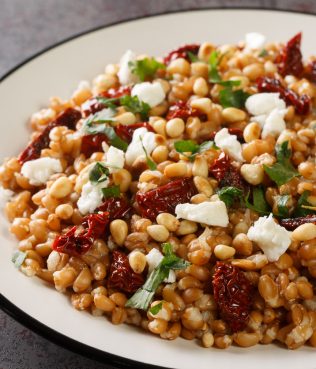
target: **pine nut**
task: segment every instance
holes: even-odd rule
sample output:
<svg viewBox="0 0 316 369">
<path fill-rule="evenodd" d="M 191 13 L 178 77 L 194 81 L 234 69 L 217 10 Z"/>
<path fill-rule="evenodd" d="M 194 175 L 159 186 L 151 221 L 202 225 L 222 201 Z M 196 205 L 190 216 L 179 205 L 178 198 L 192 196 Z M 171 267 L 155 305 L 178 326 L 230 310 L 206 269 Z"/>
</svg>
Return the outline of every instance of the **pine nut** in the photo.
<svg viewBox="0 0 316 369">
<path fill-rule="evenodd" d="M 173 177 L 183 177 L 187 175 L 187 166 L 186 164 L 181 162 L 176 162 L 178 163 L 173 163 L 166 166 L 164 170 L 164 174 L 165 176 L 170 178 Z"/>
<path fill-rule="evenodd" d="M 155 240 L 159 242 L 165 242 L 169 237 L 169 232 L 167 228 L 165 226 L 161 225 L 151 225 L 147 227 L 147 233 Z"/>
<path fill-rule="evenodd" d="M 217 258 L 221 260 L 225 260 L 230 258 L 233 257 L 236 251 L 234 248 L 226 245 L 217 245 L 214 250 L 214 253 Z"/>
<path fill-rule="evenodd" d="M 129 263 L 134 272 L 139 274 L 143 272 L 146 266 L 146 258 L 144 254 L 142 252 L 138 251 L 134 250 L 136 251 L 132 251 L 128 256 L 129 260 Z"/>
<path fill-rule="evenodd" d="M 230 123 L 232 123 L 245 120 L 246 118 L 246 113 L 242 110 L 236 108 L 231 107 L 223 109 L 222 114 L 223 119 L 227 122 Z"/>
<path fill-rule="evenodd" d="M 159 225 L 162 225 L 166 227 L 170 232 L 175 232 L 178 228 L 180 224 L 179 220 L 174 216 L 172 214 L 166 213 L 161 213 L 157 216 L 156 220 Z"/>
<path fill-rule="evenodd" d="M 117 220 L 113 220 L 110 224 L 110 231 L 112 236 L 114 240 L 117 245 L 122 246 L 124 243 L 126 239 L 128 232 L 128 227 L 126 222 L 120 219 L 115 219 Z"/>
<path fill-rule="evenodd" d="M 316 225 L 312 223 L 305 223 L 296 228 L 292 233 L 291 237 L 293 240 L 300 241 L 308 241 L 313 239 L 316 238 Z"/>
<path fill-rule="evenodd" d="M 59 177 L 53 184 L 50 188 L 49 190 L 49 194 L 55 198 L 60 199 L 58 198 L 63 198 L 67 196 L 71 193 L 73 189 L 73 185 L 71 181 L 68 177 Z"/>
</svg>

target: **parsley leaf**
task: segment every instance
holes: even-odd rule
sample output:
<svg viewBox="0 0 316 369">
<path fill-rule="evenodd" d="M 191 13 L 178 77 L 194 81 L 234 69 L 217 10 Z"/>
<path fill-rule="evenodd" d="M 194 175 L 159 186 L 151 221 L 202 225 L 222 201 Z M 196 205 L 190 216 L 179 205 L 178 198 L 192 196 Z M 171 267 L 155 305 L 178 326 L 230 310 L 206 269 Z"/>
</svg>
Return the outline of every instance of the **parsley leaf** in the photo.
<svg viewBox="0 0 316 369">
<path fill-rule="evenodd" d="M 217 83 L 221 81 L 222 80 L 220 75 L 218 71 L 218 68 L 221 61 L 220 54 L 218 51 L 213 51 L 210 56 L 209 61 L 209 68 L 210 66 L 209 73 L 209 78 L 210 82 L 215 83 Z"/>
<path fill-rule="evenodd" d="M 191 155 L 187 156 L 191 161 L 193 161 L 196 155 L 208 150 L 212 148 L 217 149 L 217 147 L 214 143 L 213 141 L 206 141 L 204 142 L 200 145 L 191 140 L 182 140 L 174 142 L 174 146 L 175 150 L 180 153 L 186 156 L 184 153 L 191 153 Z"/>
<path fill-rule="evenodd" d="M 178 257 L 171 252 L 172 248 L 170 244 L 164 244 L 163 248 L 166 253 L 159 265 L 152 271 L 143 286 L 136 291 L 133 296 L 129 299 L 125 305 L 127 307 L 135 308 L 145 310 L 147 310 L 149 305 L 154 297 L 156 291 L 159 286 L 169 275 L 170 270 L 179 269 L 184 269 L 190 265 L 190 263 Z"/>
<path fill-rule="evenodd" d="M 18 268 L 22 265 L 26 257 L 26 253 L 25 252 L 17 251 L 12 255 L 11 261 L 15 264 L 13 265 L 17 268 Z"/>
<path fill-rule="evenodd" d="M 96 131 L 93 133 L 99 133 L 100 127 L 102 123 L 109 123 L 114 121 L 114 113 L 112 109 L 110 108 L 106 108 L 94 114 L 89 116 L 84 122 L 83 125 L 83 129 L 88 132 L 90 131 L 88 130 L 92 130 Z"/>
<path fill-rule="evenodd" d="M 106 188 L 102 188 L 102 191 L 104 198 L 115 197 L 119 197 L 120 195 L 120 187 L 119 185 L 115 185 L 115 186 L 108 187 Z"/>
<path fill-rule="evenodd" d="M 236 199 L 242 199 L 243 193 L 243 191 L 239 188 L 231 186 L 227 186 L 229 187 L 222 187 L 217 193 L 220 199 L 221 200 L 225 203 L 227 207 L 230 207 Z"/>
<path fill-rule="evenodd" d="M 163 303 L 162 301 L 160 302 L 154 306 L 149 309 L 149 312 L 153 315 L 157 315 L 162 308 Z"/>
<path fill-rule="evenodd" d="M 99 162 L 97 162 L 94 166 L 89 173 L 89 179 L 91 183 L 101 183 L 108 179 L 108 178 L 110 174 L 109 169 L 101 163 Z"/>
<path fill-rule="evenodd" d="M 253 203 L 252 205 L 249 201 L 250 192 L 249 191 L 245 199 L 245 203 L 246 207 L 257 212 L 262 215 L 269 214 L 269 206 L 265 198 L 264 189 L 261 187 L 254 187 L 252 193 Z"/>
<path fill-rule="evenodd" d="M 281 145 L 277 145 L 276 148 L 277 162 L 270 167 L 263 165 L 263 168 L 270 178 L 272 180 L 279 186 L 280 186 L 286 183 L 296 176 L 299 176 L 299 174 L 293 166 L 290 160 L 292 152 L 288 147 L 288 141 L 284 141 Z"/>
<path fill-rule="evenodd" d="M 307 200 L 308 196 L 310 195 L 310 191 L 307 191 L 307 190 L 303 192 L 298 200 L 296 208 L 293 215 L 296 217 L 304 217 L 311 214 L 315 214 L 315 210 L 313 210 L 305 207 L 311 206 L 311 205 Z"/>
<path fill-rule="evenodd" d="M 97 96 L 95 99 L 100 103 L 106 107 L 114 111 L 116 111 L 117 107 L 117 102 L 118 104 L 119 100 L 118 98 L 106 98 L 101 96 Z"/>
<path fill-rule="evenodd" d="M 247 99 L 250 95 L 242 90 L 243 89 L 233 90 L 231 86 L 228 87 L 224 89 L 222 89 L 219 93 L 219 100 L 221 104 L 224 108 L 230 107 L 243 108 Z M 236 81 L 230 81 L 233 82 L 238 82 Z"/>
<path fill-rule="evenodd" d="M 198 56 L 190 51 L 188 51 L 187 54 L 189 58 L 192 63 L 195 62 L 199 61 L 199 60 Z"/>
<path fill-rule="evenodd" d="M 120 104 L 126 108 L 126 109 L 135 114 L 140 113 L 142 119 L 144 120 L 148 117 L 149 109 L 150 111 L 150 106 L 146 103 L 142 101 L 141 102 L 137 96 L 135 96 L 125 95 L 120 98 Z"/>
<path fill-rule="evenodd" d="M 268 51 L 266 49 L 262 49 L 260 53 L 257 55 L 260 57 L 264 57 L 268 55 Z"/>
<path fill-rule="evenodd" d="M 157 168 L 157 166 L 155 162 L 151 159 L 146 150 L 143 144 L 142 138 L 140 136 L 140 139 L 143 151 L 144 151 L 146 159 L 146 162 L 150 170 L 156 170 Z"/>
<path fill-rule="evenodd" d="M 137 75 L 139 77 L 140 81 L 144 81 L 145 79 L 149 77 L 153 77 L 157 71 L 157 70 L 166 68 L 165 65 L 157 61 L 156 59 L 152 58 L 143 58 L 145 59 L 129 62 L 128 64 L 133 74 Z"/>
<path fill-rule="evenodd" d="M 276 215 L 279 217 L 284 218 L 288 218 L 289 216 L 289 209 L 287 206 L 287 204 L 291 197 L 290 195 L 282 195 L 275 197 L 276 201 L 278 212 Z"/>
</svg>

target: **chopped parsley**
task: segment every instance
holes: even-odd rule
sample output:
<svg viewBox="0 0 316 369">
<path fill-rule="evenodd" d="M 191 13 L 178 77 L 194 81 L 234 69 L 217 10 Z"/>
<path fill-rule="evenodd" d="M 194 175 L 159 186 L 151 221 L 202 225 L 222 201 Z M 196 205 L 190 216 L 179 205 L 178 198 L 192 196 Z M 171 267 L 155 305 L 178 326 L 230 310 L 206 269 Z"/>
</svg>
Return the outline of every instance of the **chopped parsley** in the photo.
<svg viewBox="0 0 316 369">
<path fill-rule="evenodd" d="M 268 51 L 266 49 L 262 49 L 260 53 L 257 55 L 260 57 L 264 57 L 268 55 Z"/>
<path fill-rule="evenodd" d="M 288 201 L 292 198 L 291 197 L 290 195 L 281 195 L 276 197 L 277 211 L 277 216 L 283 218 L 288 218 L 289 216 L 289 209 L 287 205 Z"/>
<path fill-rule="evenodd" d="M 141 117 L 141 118 L 145 120 L 148 116 L 149 110 L 150 110 L 150 106 L 146 103 L 142 101 L 136 96 L 125 95 L 120 98 L 120 104 L 126 108 L 129 111 L 135 114 L 139 113 Z"/>
<path fill-rule="evenodd" d="M 250 194 L 250 190 L 248 193 L 246 197 L 245 198 L 245 203 L 246 207 L 259 213 L 260 214 L 264 215 L 270 213 L 269 208 L 269 206 L 265 198 L 264 188 L 260 187 L 253 187 L 252 196 L 253 203 L 252 204 L 249 200 Z"/>
<path fill-rule="evenodd" d="M 269 168 L 267 165 L 263 165 L 263 168 L 270 178 L 272 180 L 279 186 L 283 185 L 295 177 L 299 176 L 299 174 L 296 170 L 292 164 L 290 160 L 292 153 L 291 149 L 289 149 L 287 140 L 280 145 L 276 145 L 276 150 L 277 162 Z"/>
<path fill-rule="evenodd" d="M 26 253 L 21 251 L 16 251 L 12 256 L 11 260 L 16 268 L 20 268 L 20 267 L 23 263 L 26 257 Z"/>
<path fill-rule="evenodd" d="M 163 303 L 162 301 L 160 302 L 149 309 L 149 312 L 153 315 L 157 315 L 162 308 Z"/>
<path fill-rule="evenodd" d="M 134 308 L 145 310 L 147 310 L 149 305 L 154 297 L 156 291 L 159 286 L 169 275 L 170 270 L 180 269 L 184 269 L 188 267 L 190 263 L 180 258 L 173 253 L 171 244 L 164 244 L 162 245 L 165 255 L 160 263 L 150 274 L 143 286 L 137 290 L 124 306 Z"/>
<path fill-rule="evenodd" d="M 95 184 L 100 183 L 101 183 L 107 180 L 110 174 L 109 169 L 101 163 L 99 162 L 97 162 L 94 166 L 89 173 L 89 178 L 90 182 Z"/>
<path fill-rule="evenodd" d="M 198 56 L 190 51 L 187 51 L 187 54 L 189 58 L 191 63 L 196 62 L 200 61 L 199 60 Z"/>
<path fill-rule="evenodd" d="M 110 187 L 104 188 L 102 188 L 102 191 L 104 198 L 117 197 L 121 196 L 120 195 L 120 187 L 119 185 L 115 185 Z"/>
<path fill-rule="evenodd" d="M 223 89 L 219 92 L 219 100 L 221 104 L 224 108 L 230 107 L 243 108 L 247 99 L 250 95 L 242 90 L 243 89 L 233 90 L 232 85 L 228 87 Z M 230 81 L 233 82 L 240 82 L 238 81 Z"/>
<path fill-rule="evenodd" d="M 139 77 L 140 81 L 144 81 L 146 78 L 150 78 L 154 76 L 159 69 L 166 69 L 165 65 L 157 61 L 156 59 L 152 58 L 143 58 L 145 59 L 134 61 L 132 61 L 128 64 L 130 69 L 133 74 Z"/>
<path fill-rule="evenodd" d="M 212 148 L 217 150 L 217 148 L 213 141 L 206 141 L 201 144 L 200 145 L 191 140 L 181 140 L 175 142 L 174 145 L 175 150 L 180 153 L 187 157 L 192 161 L 194 160 L 195 156 L 199 154 Z M 185 153 L 191 153 L 190 155 L 186 155 Z"/>
<path fill-rule="evenodd" d="M 227 207 L 229 207 L 233 204 L 236 199 L 242 199 L 243 195 L 243 191 L 239 188 L 231 186 L 227 186 L 229 187 L 223 187 L 217 191 L 217 193 L 220 199 L 221 200 L 225 203 Z"/>
<path fill-rule="evenodd" d="M 310 194 L 310 191 L 307 191 L 307 190 L 303 192 L 298 200 L 296 208 L 293 215 L 296 217 L 304 217 L 311 214 L 315 214 L 316 211 L 314 207 L 314 209 L 308 201 L 307 199 Z"/>
<path fill-rule="evenodd" d="M 144 151 L 146 159 L 146 162 L 150 170 L 156 170 L 157 168 L 157 166 L 155 162 L 151 159 L 146 150 L 143 144 L 142 138 L 140 136 L 140 139 L 143 151 Z"/>
</svg>

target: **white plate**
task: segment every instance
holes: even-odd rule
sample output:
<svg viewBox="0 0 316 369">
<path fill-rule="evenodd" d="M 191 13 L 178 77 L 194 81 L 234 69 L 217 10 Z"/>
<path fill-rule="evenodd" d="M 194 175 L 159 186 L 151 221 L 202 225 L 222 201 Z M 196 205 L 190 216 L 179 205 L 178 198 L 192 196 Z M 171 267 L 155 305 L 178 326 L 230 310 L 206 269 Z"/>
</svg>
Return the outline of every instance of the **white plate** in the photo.
<svg viewBox="0 0 316 369">
<path fill-rule="evenodd" d="M 82 35 L 51 49 L 31 60 L 4 78 L 0 86 L 1 116 L 0 157 L 1 161 L 5 156 L 18 154 L 26 144 L 29 133 L 26 128 L 25 123 L 30 114 L 47 104 L 49 96 L 68 97 L 81 79 L 91 79 L 104 70 L 104 66 L 110 62 L 117 62 L 125 50 L 129 48 L 139 53 L 147 53 L 151 55 L 164 55 L 170 50 L 185 43 L 201 42 L 207 40 L 217 44 L 238 42 L 248 31 L 257 31 L 266 34 L 268 41 L 285 41 L 299 31 L 303 31 L 303 51 L 305 55 L 316 54 L 315 37 L 316 17 L 308 15 L 283 12 L 250 10 L 205 10 L 170 14 L 141 19 L 115 25 Z M 21 321 L 52 339 L 90 357 L 103 357 L 104 361 L 113 362 L 113 356 L 107 358 L 101 353 L 110 353 L 124 358 L 120 365 L 132 365 L 127 359 L 160 366 L 185 369 L 190 368 L 208 369 L 210 368 L 225 369 L 232 365 L 236 368 L 248 369 L 259 368 L 281 368 L 293 369 L 301 366 L 305 369 L 315 368 L 315 350 L 305 347 L 293 352 L 273 345 L 262 346 L 246 349 L 232 347 L 227 350 L 207 349 L 201 348 L 193 341 L 187 341 L 180 339 L 171 342 L 162 340 L 126 325 L 114 326 L 104 318 L 96 318 L 87 313 L 77 311 L 72 308 L 67 297 L 48 287 L 36 278 L 27 278 L 16 270 L 10 261 L 12 250 L 16 245 L 16 241 L 8 234 L 6 221 L 1 218 L 0 253 L 0 289 L 3 296 L 2 301 L 4 308 Z"/>
</svg>

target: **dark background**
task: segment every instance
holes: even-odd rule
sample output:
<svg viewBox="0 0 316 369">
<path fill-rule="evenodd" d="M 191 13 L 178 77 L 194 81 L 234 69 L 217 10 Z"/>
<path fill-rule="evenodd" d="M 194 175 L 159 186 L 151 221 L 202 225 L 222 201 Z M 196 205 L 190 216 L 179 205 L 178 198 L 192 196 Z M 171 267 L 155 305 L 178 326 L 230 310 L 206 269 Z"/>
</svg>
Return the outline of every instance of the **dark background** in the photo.
<svg viewBox="0 0 316 369">
<path fill-rule="evenodd" d="M 196 9 L 204 7 L 241 7 L 268 8 L 293 10 L 316 13 L 316 0 L 310 0 L 193 0 L 0 0 L 0 77 L 26 58 L 46 47 L 73 35 L 95 27 L 134 17 L 185 9 Z M 0 369 L 112 369 L 109 365 L 98 363 L 57 346 L 22 326 L 0 310 Z"/>
</svg>

